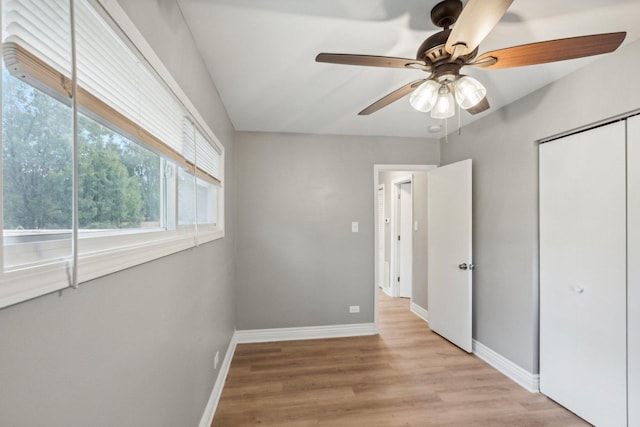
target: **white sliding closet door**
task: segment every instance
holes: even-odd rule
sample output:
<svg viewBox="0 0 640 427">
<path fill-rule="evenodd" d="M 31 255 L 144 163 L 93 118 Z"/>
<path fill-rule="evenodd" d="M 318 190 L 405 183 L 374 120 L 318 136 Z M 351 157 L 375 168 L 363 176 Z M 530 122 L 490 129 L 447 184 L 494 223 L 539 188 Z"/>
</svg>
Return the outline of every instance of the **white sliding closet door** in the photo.
<svg viewBox="0 0 640 427">
<path fill-rule="evenodd" d="M 618 122 L 540 145 L 540 386 L 542 392 L 588 421 L 600 427 L 613 426 L 618 427 L 627 425 L 626 294 L 626 212 L 625 122 Z"/>
<path fill-rule="evenodd" d="M 627 119 L 628 130 L 627 141 L 627 176 L 628 240 L 628 396 L 629 426 L 640 426 L 640 115 Z"/>
</svg>

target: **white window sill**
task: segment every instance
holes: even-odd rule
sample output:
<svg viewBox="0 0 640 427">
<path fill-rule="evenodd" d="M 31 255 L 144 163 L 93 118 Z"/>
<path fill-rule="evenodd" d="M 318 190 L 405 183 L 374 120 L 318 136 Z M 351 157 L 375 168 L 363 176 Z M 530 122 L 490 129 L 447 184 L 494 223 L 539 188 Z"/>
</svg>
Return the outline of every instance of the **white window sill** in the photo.
<svg viewBox="0 0 640 427">
<path fill-rule="evenodd" d="M 92 237 L 79 238 L 78 281 L 81 284 L 96 278 L 129 268 L 211 241 L 224 237 L 224 230 L 199 228 L 197 239 L 193 227 L 184 227 L 178 230 L 115 234 L 94 237 L 99 233 L 92 233 Z M 4 272 L 0 285 L 0 308 L 8 306 L 69 287 L 71 274 L 71 255 L 48 262 L 14 269 Z"/>
</svg>

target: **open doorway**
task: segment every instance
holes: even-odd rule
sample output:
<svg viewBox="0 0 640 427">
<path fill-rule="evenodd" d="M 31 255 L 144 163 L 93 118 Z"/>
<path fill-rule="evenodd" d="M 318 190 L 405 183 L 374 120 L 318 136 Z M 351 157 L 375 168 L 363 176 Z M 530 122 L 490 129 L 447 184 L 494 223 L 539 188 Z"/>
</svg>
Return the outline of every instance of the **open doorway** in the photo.
<svg viewBox="0 0 640 427">
<path fill-rule="evenodd" d="M 412 291 L 413 237 L 413 173 L 391 180 L 391 197 L 390 236 L 390 263 L 391 281 L 388 293 L 394 297 L 411 298 Z M 394 176 L 396 172 L 383 173 L 382 174 L 383 179 L 387 176 Z"/>
<path fill-rule="evenodd" d="M 389 296 L 410 298 L 411 311 L 426 319 L 427 297 L 427 172 L 437 165 L 374 165 L 374 184 L 375 196 L 374 213 L 376 221 L 375 234 L 375 299 L 374 303 L 375 311 L 374 321 L 377 328 L 378 320 L 378 291 L 382 290 Z"/>
</svg>

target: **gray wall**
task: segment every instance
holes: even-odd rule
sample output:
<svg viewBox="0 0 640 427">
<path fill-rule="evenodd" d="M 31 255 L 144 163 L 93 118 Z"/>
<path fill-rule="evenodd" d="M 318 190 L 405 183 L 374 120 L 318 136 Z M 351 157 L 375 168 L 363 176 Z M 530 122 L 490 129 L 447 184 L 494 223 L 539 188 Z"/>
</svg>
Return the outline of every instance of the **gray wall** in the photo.
<svg viewBox="0 0 640 427">
<path fill-rule="evenodd" d="M 442 165 L 472 157 L 474 164 L 473 219 L 474 278 L 474 338 L 530 372 L 538 373 L 538 227 L 537 223 L 538 171 L 538 148 L 533 141 L 639 108 L 640 79 L 637 70 L 640 65 L 640 42 L 636 42 L 615 53 L 599 59 L 590 65 L 464 128 L 461 136 L 452 133 L 447 144 L 441 144 Z"/>
<path fill-rule="evenodd" d="M 418 220 L 418 230 L 413 230 L 413 277 L 412 302 L 424 309 L 428 311 L 428 283 L 427 270 L 428 266 L 427 261 L 427 244 L 428 196 L 428 172 L 418 172 L 414 174 L 414 222 Z"/>
<path fill-rule="evenodd" d="M 424 171 L 412 171 L 383 171 L 379 173 L 379 184 L 385 184 L 385 216 L 390 219 L 392 215 L 392 181 L 409 175 L 413 175 L 413 221 L 418 223 L 418 230 L 413 232 L 412 294 L 411 301 L 427 310 L 427 184 L 428 173 Z M 393 241 L 391 233 L 393 224 L 389 223 L 385 225 L 385 261 L 390 263 L 391 257 L 391 245 Z"/>
<path fill-rule="evenodd" d="M 437 164 L 439 160 L 439 141 L 425 139 L 260 133 L 238 132 L 236 136 L 237 214 L 237 289 L 238 329 L 253 329 L 314 326 L 373 322 L 374 280 L 374 164 Z M 361 305 L 361 314 L 348 314 L 348 305 Z M 351 233 L 351 221 L 359 221 L 359 233 Z"/>
<path fill-rule="evenodd" d="M 201 418 L 218 372 L 213 370 L 213 360 L 216 349 L 223 358 L 234 329 L 234 246 L 233 129 L 174 2 L 122 0 L 121 3 L 225 146 L 226 152 L 226 237 L 219 240 L 83 284 L 79 288 L 45 296 L 0 310 L 0 426 L 196 426 Z"/>
</svg>

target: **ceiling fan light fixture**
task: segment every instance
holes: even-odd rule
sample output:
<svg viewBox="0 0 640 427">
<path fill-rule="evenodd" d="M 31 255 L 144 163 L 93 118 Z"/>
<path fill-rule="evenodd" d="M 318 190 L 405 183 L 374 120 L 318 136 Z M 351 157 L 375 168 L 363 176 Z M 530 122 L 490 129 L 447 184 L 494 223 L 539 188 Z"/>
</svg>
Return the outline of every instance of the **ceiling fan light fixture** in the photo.
<svg viewBox="0 0 640 427">
<path fill-rule="evenodd" d="M 436 102 L 440 85 L 436 82 L 432 80 L 428 80 L 423 83 L 411 94 L 410 101 L 411 106 L 420 112 L 429 112 L 433 107 Z"/>
<path fill-rule="evenodd" d="M 461 109 L 467 109 L 475 106 L 483 100 L 487 92 L 485 87 L 480 82 L 474 78 L 463 74 L 455 83 L 455 98 Z"/>
<path fill-rule="evenodd" d="M 444 119 L 452 117 L 455 115 L 455 101 L 448 84 L 442 84 L 438 91 L 437 99 L 433 108 L 431 111 L 431 117 L 437 119 Z"/>
</svg>

